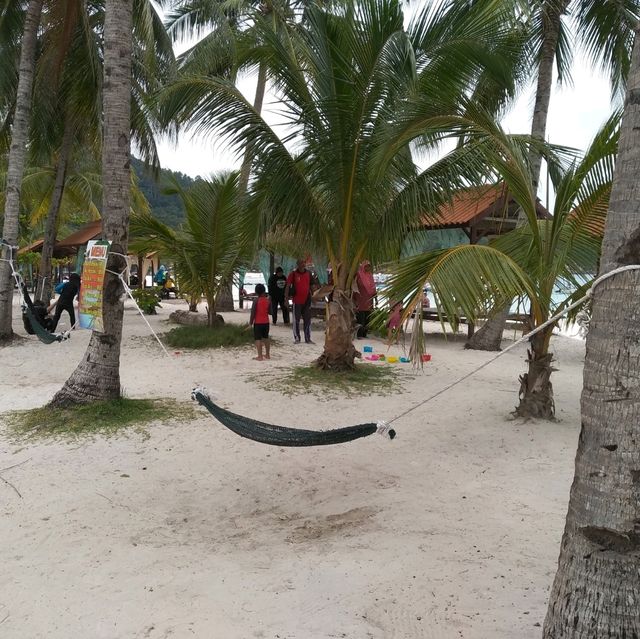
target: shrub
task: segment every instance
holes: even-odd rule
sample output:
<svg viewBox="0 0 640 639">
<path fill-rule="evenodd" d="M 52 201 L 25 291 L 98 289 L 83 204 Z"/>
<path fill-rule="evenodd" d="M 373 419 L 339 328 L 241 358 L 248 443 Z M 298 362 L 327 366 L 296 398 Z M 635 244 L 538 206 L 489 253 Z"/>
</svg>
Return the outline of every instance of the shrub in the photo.
<svg viewBox="0 0 640 639">
<path fill-rule="evenodd" d="M 171 330 L 165 336 L 166 343 L 175 348 L 213 348 L 242 346 L 253 343 L 254 337 L 249 325 L 226 324 L 212 327 L 200 326 L 182 326 Z"/>
<path fill-rule="evenodd" d="M 159 287 L 146 288 L 134 289 L 132 292 L 133 297 L 138 305 L 145 314 L 156 314 L 156 307 L 160 306 L 161 295 Z"/>
</svg>

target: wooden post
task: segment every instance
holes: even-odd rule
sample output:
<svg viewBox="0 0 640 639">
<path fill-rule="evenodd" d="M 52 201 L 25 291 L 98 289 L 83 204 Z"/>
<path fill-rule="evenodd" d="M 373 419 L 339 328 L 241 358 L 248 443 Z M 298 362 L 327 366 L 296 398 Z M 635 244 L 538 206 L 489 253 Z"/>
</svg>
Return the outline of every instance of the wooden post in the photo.
<svg viewBox="0 0 640 639">
<path fill-rule="evenodd" d="M 476 244 L 478 240 L 478 235 L 477 230 L 475 226 L 471 226 L 469 234 L 469 241 L 470 245 Z M 475 326 L 473 322 L 468 321 L 467 326 L 467 339 L 471 339 L 474 334 L 475 330 Z"/>
</svg>

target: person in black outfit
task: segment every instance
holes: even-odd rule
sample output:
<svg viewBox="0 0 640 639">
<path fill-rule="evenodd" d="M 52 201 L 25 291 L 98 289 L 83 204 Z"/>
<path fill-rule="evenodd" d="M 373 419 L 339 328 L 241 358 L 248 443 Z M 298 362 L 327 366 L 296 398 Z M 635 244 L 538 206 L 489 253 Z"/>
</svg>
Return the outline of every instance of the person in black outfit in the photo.
<svg viewBox="0 0 640 639">
<path fill-rule="evenodd" d="M 74 298 L 79 294 L 81 281 L 80 276 L 76 273 L 72 273 L 68 282 L 63 287 L 57 301 L 49 306 L 48 313 L 55 307 L 55 313 L 50 330 L 53 332 L 56 328 L 61 315 L 64 310 L 68 312 L 70 319 L 70 324 L 72 328 L 75 326 L 75 315 L 73 303 Z"/>
<path fill-rule="evenodd" d="M 283 320 L 284 324 L 289 324 L 289 314 L 288 303 L 285 297 L 286 278 L 281 267 L 277 267 L 274 274 L 271 275 L 268 281 L 268 293 L 271 300 L 271 312 L 273 324 L 276 325 L 277 319 L 278 305 L 282 310 Z"/>
</svg>

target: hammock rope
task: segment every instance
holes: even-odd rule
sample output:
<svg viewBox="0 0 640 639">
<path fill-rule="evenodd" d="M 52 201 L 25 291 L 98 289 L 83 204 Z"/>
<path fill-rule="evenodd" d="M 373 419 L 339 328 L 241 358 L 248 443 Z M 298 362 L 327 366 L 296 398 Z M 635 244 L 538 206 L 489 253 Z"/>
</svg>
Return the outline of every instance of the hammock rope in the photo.
<svg viewBox="0 0 640 639">
<path fill-rule="evenodd" d="M 263 422 L 239 415 L 225 409 L 214 403 L 203 388 L 195 388 L 192 392 L 192 398 L 205 408 L 212 416 L 224 426 L 239 435 L 257 442 L 271 445 L 292 447 L 325 445 L 343 443 L 378 433 L 391 440 L 395 438 L 396 432 L 390 425 L 434 399 L 467 379 L 525 341 L 529 341 L 533 336 L 556 322 L 572 310 L 591 298 L 596 287 L 604 281 L 622 272 L 640 270 L 640 265 L 627 265 L 608 272 L 595 279 L 593 283 L 585 295 L 513 343 L 466 374 L 389 420 L 323 431 L 317 431 L 271 425 Z M 162 342 L 147 320 L 132 294 L 131 290 L 120 274 L 114 272 L 121 280 L 125 290 L 163 350 L 166 356 L 172 359 Z"/>
</svg>

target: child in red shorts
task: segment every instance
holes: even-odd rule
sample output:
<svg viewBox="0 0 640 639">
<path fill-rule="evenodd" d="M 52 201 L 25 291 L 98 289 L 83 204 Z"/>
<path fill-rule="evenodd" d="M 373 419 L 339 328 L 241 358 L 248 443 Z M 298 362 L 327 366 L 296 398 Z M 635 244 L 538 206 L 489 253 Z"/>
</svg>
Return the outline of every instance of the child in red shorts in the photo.
<svg viewBox="0 0 640 639">
<path fill-rule="evenodd" d="M 264 285 L 258 284 L 255 288 L 255 292 L 258 296 L 253 303 L 251 311 L 250 322 L 253 326 L 254 337 L 258 356 L 253 359 L 261 361 L 270 359 L 270 350 L 269 329 L 270 323 L 269 314 L 271 305 Z"/>
</svg>

